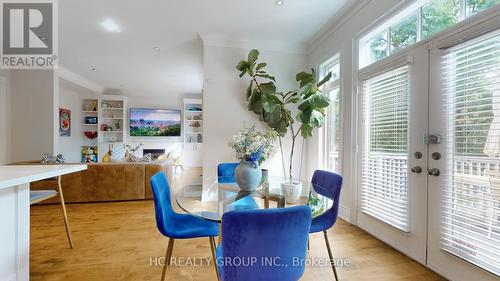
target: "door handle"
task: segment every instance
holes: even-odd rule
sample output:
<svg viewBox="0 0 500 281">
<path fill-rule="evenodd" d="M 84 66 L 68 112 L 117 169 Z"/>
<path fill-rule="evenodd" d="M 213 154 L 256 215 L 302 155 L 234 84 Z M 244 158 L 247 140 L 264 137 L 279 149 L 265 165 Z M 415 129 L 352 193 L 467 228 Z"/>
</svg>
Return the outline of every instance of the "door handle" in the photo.
<svg viewBox="0 0 500 281">
<path fill-rule="evenodd" d="M 422 168 L 419 166 L 415 166 L 411 168 L 411 172 L 418 174 L 420 174 L 422 172 Z"/>
<path fill-rule="evenodd" d="M 433 169 L 428 169 L 428 175 L 437 176 L 441 175 L 440 174 L 440 170 L 436 168 L 431 168 Z"/>
</svg>

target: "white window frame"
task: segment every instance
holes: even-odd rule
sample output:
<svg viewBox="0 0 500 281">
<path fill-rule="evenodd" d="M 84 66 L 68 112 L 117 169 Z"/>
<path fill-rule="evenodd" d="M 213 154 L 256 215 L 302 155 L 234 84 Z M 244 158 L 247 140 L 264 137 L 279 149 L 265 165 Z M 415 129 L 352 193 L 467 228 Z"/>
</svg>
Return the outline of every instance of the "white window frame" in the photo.
<svg viewBox="0 0 500 281">
<path fill-rule="evenodd" d="M 338 158 L 338 164 L 337 171 L 332 172 L 341 173 L 342 171 L 342 159 L 343 123 L 343 96 L 341 84 L 342 78 L 342 67 L 341 54 L 338 52 L 330 58 L 324 62 L 319 67 L 319 77 L 321 79 L 327 75 L 327 70 L 331 68 L 334 64 L 339 64 L 339 77 L 333 81 L 329 81 L 322 86 L 323 93 L 326 94 L 333 90 L 338 89 L 339 91 L 339 129 Z M 328 162 L 328 148 L 329 144 L 328 142 L 331 138 L 331 131 L 327 123 L 322 129 L 318 139 L 319 147 L 319 166 L 323 169 L 329 169 Z M 327 118 L 331 110 L 329 106 L 327 113 Z"/>
<path fill-rule="evenodd" d="M 386 57 L 379 61 L 383 60 L 397 53 L 397 52 L 391 54 L 391 28 L 415 13 L 417 16 L 417 41 L 409 46 L 415 45 L 421 42 L 428 42 L 434 38 L 438 37 L 453 28 L 471 19 L 475 18 L 479 15 L 485 15 L 487 11 L 499 9 L 500 3 L 488 9 L 467 17 L 466 13 L 467 5 L 467 0 L 459 0 L 459 15 L 458 22 L 455 24 L 447 27 L 423 40 L 422 39 L 422 8 L 433 0 L 409 0 L 402 3 L 401 8 L 397 8 L 396 11 L 392 12 L 381 21 L 377 21 L 377 23 L 360 37 L 358 44 L 358 65 L 359 69 L 369 66 L 378 62 L 370 62 L 370 41 L 383 32 L 387 32 L 387 39 Z M 410 47 L 402 48 L 398 52 L 406 49 Z"/>
</svg>

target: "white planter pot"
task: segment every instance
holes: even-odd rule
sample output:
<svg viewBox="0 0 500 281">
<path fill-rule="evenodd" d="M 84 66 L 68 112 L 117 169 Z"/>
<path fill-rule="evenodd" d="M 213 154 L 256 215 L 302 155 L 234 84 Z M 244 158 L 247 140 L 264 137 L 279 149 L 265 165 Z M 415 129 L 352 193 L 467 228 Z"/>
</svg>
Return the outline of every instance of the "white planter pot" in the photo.
<svg viewBox="0 0 500 281">
<path fill-rule="evenodd" d="M 282 193 L 285 197 L 285 201 L 290 204 L 296 203 L 299 199 L 301 195 L 302 191 L 302 184 L 299 180 L 299 182 L 295 182 L 289 183 L 291 182 L 285 182 L 281 183 L 281 187 Z"/>
</svg>

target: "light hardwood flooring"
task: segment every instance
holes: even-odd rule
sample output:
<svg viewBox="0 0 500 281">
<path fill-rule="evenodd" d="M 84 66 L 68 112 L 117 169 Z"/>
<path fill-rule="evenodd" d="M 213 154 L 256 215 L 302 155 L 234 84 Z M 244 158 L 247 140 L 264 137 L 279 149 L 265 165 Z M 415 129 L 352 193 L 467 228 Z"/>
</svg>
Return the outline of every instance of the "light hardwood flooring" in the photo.
<svg viewBox="0 0 500 281">
<path fill-rule="evenodd" d="M 161 280 L 161 266 L 150 266 L 151 258 L 161 257 L 165 255 L 168 240 L 156 231 L 153 201 L 134 201 L 130 202 L 80 204 L 67 204 L 69 220 L 73 233 L 74 249 L 69 249 L 64 227 L 63 219 L 59 205 L 32 206 L 31 211 L 31 241 L 30 272 L 31 280 L 53 281 L 58 280 L 86 281 L 121 280 Z M 382 280 L 386 281 L 397 280 L 445 280 L 423 266 L 391 248 L 360 229 L 340 220 L 329 232 L 335 258 L 349 259 L 351 265 L 338 269 L 340 280 L 360 281 L 365 280 Z M 174 266 L 169 269 L 167 280 L 216 280 L 213 265 L 204 266 Z M 208 237 L 202 239 L 177 240 L 173 252 L 174 257 L 211 257 Z M 302 280 L 318 281 L 323 280 L 333 280 L 333 275 L 330 267 L 312 266 L 307 268 Z M 311 238 L 311 249 L 308 256 L 325 259 L 328 257 L 322 234 L 313 234 Z M 198 180 L 199 170 L 187 170 L 181 177 L 177 177 L 173 186 L 174 193 L 179 187 Z"/>
</svg>

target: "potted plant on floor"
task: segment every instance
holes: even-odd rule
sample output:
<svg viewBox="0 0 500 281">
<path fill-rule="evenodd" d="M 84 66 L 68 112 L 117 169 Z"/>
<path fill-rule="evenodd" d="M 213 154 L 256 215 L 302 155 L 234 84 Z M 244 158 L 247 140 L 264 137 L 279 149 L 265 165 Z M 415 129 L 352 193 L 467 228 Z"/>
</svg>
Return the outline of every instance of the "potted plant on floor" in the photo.
<svg viewBox="0 0 500 281">
<path fill-rule="evenodd" d="M 285 92 L 277 92 L 276 81 L 275 77 L 271 75 L 264 70 L 267 65 L 265 62 L 258 62 L 259 51 L 254 49 L 249 52 L 247 60 L 243 60 L 238 63 L 236 68 L 240 73 L 241 78 L 245 76 L 250 77 L 250 82 L 246 92 L 246 97 L 248 104 L 248 109 L 258 115 L 260 120 L 265 123 L 279 134 L 279 141 L 283 164 L 283 169 L 284 175 L 287 179 L 282 185 L 289 202 L 299 198 L 295 195 L 301 192 L 302 187 L 300 181 L 293 180 L 293 167 L 294 151 L 299 134 L 305 139 L 311 137 L 315 128 L 321 128 L 325 122 L 325 110 L 329 106 L 330 102 L 329 98 L 320 91 L 320 87 L 332 78 L 330 73 L 320 81 L 318 81 L 314 70 L 310 72 L 301 72 L 296 75 L 296 80 L 299 84 L 299 88 Z M 285 170 L 285 163 L 282 140 L 288 133 L 291 139 L 288 174 Z M 295 119 L 292 112 L 296 112 Z"/>
<path fill-rule="evenodd" d="M 257 131 L 254 124 L 254 126 L 240 130 L 238 134 L 234 135 L 228 145 L 234 150 L 239 163 L 235 171 L 235 178 L 240 188 L 245 191 L 252 191 L 256 189 L 261 182 L 262 176 L 262 172 L 260 165 L 274 153 L 274 149 L 272 144 L 277 135 L 275 131 L 271 129 L 264 133 Z"/>
</svg>

